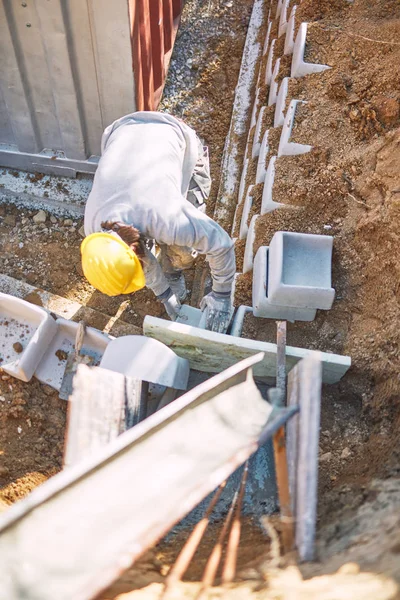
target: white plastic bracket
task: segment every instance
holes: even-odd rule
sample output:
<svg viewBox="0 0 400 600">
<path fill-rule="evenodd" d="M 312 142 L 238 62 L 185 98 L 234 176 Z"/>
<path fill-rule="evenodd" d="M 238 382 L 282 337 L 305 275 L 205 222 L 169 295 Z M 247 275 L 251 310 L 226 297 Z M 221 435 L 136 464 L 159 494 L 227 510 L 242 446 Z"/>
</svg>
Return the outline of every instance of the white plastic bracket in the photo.
<svg viewBox="0 0 400 600">
<path fill-rule="evenodd" d="M 274 128 L 282 126 L 284 122 L 284 114 L 286 102 L 288 91 L 289 77 L 285 77 L 282 81 L 279 90 L 276 101 L 276 106 L 274 116 Z"/>
<path fill-rule="evenodd" d="M 328 65 L 304 62 L 304 57 L 307 33 L 307 23 L 302 23 L 299 28 L 294 45 L 291 69 L 291 77 L 302 77 L 309 74 L 318 73 L 322 72 L 330 68 Z"/>
<path fill-rule="evenodd" d="M 284 122 L 280 139 L 278 151 L 278 157 L 283 156 L 290 156 L 304 154 L 312 150 L 312 146 L 310 145 L 297 143 L 289 141 L 293 127 L 296 108 L 298 104 L 306 104 L 306 101 L 296 100 L 291 100 Z"/>
<path fill-rule="evenodd" d="M 269 150 L 268 141 L 269 130 L 266 130 L 263 137 L 259 153 L 256 175 L 256 184 L 264 183 L 266 172 L 266 158 Z"/>
<path fill-rule="evenodd" d="M 271 80 L 268 101 L 268 106 L 271 106 L 276 103 L 277 96 L 278 92 L 278 88 L 279 84 L 276 80 L 279 72 L 280 66 L 280 58 L 278 58 L 275 63 L 275 64 Z"/>
<path fill-rule="evenodd" d="M 252 206 L 253 202 L 252 192 L 254 185 L 249 186 L 243 208 L 240 227 L 239 234 L 239 239 L 245 239 L 247 235 L 248 231 L 248 227 L 247 223 Z"/>
</svg>

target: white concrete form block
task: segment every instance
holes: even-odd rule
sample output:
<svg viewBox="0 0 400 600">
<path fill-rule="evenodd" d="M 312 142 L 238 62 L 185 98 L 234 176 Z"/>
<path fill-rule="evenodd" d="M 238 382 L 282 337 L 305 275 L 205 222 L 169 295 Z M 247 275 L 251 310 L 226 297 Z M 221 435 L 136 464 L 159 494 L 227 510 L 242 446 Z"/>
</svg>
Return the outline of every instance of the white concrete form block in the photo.
<svg viewBox="0 0 400 600">
<path fill-rule="evenodd" d="M 290 3 L 290 0 L 283 0 L 280 16 L 279 23 L 278 34 L 278 38 L 280 37 L 286 32 L 287 28 L 287 13 L 288 7 Z"/>
<path fill-rule="evenodd" d="M 270 160 L 268 166 L 264 183 L 262 198 L 261 211 L 261 215 L 271 212 L 280 207 L 284 206 L 282 203 L 274 202 L 272 198 L 273 194 L 273 187 L 275 175 L 275 162 L 277 157 L 273 156 Z"/>
<path fill-rule="evenodd" d="M 262 106 L 259 113 L 257 120 L 256 127 L 253 140 L 252 149 L 252 159 L 256 158 L 259 154 L 261 145 L 261 133 L 264 114 L 265 114 L 266 106 Z"/>
<path fill-rule="evenodd" d="M 268 55 L 268 60 L 267 58 L 265 77 L 265 83 L 266 85 L 270 85 L 272 77 L 273 69 L 274 50 L 276 42 L 276 38 L 271 43 Z"/>
<path fill-rule="evenodd" d="M 245 239 L 247 235 L 248 231 L 248 224 L 247 224 L 253 202 L 252 192 L 254 185 L 249 186 L 243 208 L 240 227 L 239 235 L 239 239 Z"/>
<path fill-rule="evenodd" d="M 75 340 L 78 327 L 78 323 L 66 319 L 60 318 L 56 321 L 57 327 L 57 331 L 55 336 L 47 348 L 45 353 L 34 373 L 36 378 L 43 383 L 48 385 L 59 391 L 63 378 L 68 354 L 74 352 Z M 110 342 L 112 338 L 98 330 L 88 326 L 85 330 L 82 348 L 80 354 L 92 358 L 91 366 L 98 366 L 107 346 Z"/>
<path fill-rule="evenodd" d="M 282 10 L 283 4 L 285 0 L 278 0 L 275 16 L 275 19 L 278 19 L 280 16 Z"/>
<path fill-rule="evenodd" d="M 270 35 L 272 25 L 272 21 L 270 19 L 269 21 L 267 31 L 264 43 L 263 50 L 263 56 L 265 56 L 267 54 L 268 50 Z"/>
<path fill-rule="evenodd" d="M 261 145 L 257 164 L 256 177 L 256 184 L 264 183 L 266 172 L 266 159 L 269 149 L 268 140 L 269 130 L 266 130 L 263 137 Z"/>
<path fill-rule="evenodd" d="M 291 68 L 291 77 L 302 77 L 310 74 L 323 72 L 331 67 L 322 64 L 310 63 L 304 62 L 304 57 L 307 33 L 307 23 L 302 23 L 299 28 L 296 38 L 293 50 L 293 54 Z"/>
<path fill-rule="evenodd" d="M 304 154 L 312 150 L 312 146 L 289 141 L 290 139 L 293 127 L 297 104 L 305 104 L 305 101 L 297 100 L 291 100 L 290 104 L 285 117 L 279 144 L 278 153 L 278 157 L 283 156 L 290 156 Z"/>
<path fill-rule="evenodd" d="M 278 127 L 283 126 L 284 122 L 284 117 L 286 102 L 288 91 L 289 77 L 285 77 L 281 82 L 276 100 L 276 106 L 274 116 L 274 128 Z"/>
<path fill-rule="evenodd" d="M 293 6 L 287 25 L 286 32 L 284 48 L 284 55 L 289 55 L 293 53 L 294 46 L 295 40 L 294 41 L 295 23 L 295 17 L 297 6 Z"/>
<path fill-rule="evenodd" d="M 275 63 L 275 64 L 271 80 L 268 99 L 268 106 L 271 106 L 275 104 L 277 99 L 279 83 L 277 81 L 277 77 L 279 72 L 280 66 L 280 58 L 278 58 Z"/>
<path fill-rule="evenodd" d="M 48 346 L 57 332 L 56 321 L 42 308 L 10 295 L 0 292 L 0 365 L 5 372 L 14 377 L 26 382 L 30 381 Z"/>
<path fill-rule="evenodd" d="M 232 322 L 230 333 L 231 336 L 240 337 L 242 333 L 245 315 L 249 313 L 253 313 L 252 307 L 242 305 L 238 307 L 238 308 Z"/>
<path fill-rule="evenodd" d="M 238 203 L 239 205 L 243 201 L 243 197 L 245 189 L 247 175 L 249 163 L 249 159 L 245 158 L 243 165 L 241 178 L 239 187 L 238 198 Z"/>
<path fill-rule="evenodd" d="M 254 215 L 251 220 L 247 235 L 244 255 L 243 264 L 243 273 L 246 273 L 252 270 L 253 266 L 254 253 L 253 246 L 254 248 L 256 222 L 259 216 L 260 215 Z"/>
<path fill-rule="evenodd" d="M 174 351 L 158 341 L 141 336 L 130 335 L 114 339 L 108 344 L 100 363 L 100 367 L 123 374 L 128 377 L 176 389 L 186 390 L 189 376 L 189 365 L 188 361 L 177 356 Z"/>
<path fill-rule="evenodd" d="M 272 304 L 268 297 L 268 272 L 269 268 L 268 263 L 269 247 L 260 247 L 257 252 L 254 260 L 253 271 L 252 296 L 253 314 L 257 317 L 284 320 L 292 322 L 299 321 L 314 321 L 316 314 L 316 309 L 300 308 Z"/>
<path fill-rule="evenodd" d="M 274 234 L 270 244 L 269 255 L 268 296 L 272 304 L 303 308 L 320 309 L 329 310 L 334 302 L 335 291 L 331 286 L 331 272 L 333 237 L 329 236 L 279 231 Z"/>
</svg>

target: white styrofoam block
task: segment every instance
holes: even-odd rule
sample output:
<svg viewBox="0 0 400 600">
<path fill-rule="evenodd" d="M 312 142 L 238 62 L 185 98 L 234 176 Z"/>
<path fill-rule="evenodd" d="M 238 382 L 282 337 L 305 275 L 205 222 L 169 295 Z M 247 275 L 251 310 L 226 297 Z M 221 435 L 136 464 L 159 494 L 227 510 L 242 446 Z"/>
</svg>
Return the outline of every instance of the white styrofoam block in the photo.
<svg viewBox="0 0 400 600">
<path fill-rule="evenodd" d="M 185 359 L 178 357 L 173 350 L 160 342 L 143 336 L 129 335 L 114 339 L 107 346 L 100 363 L 100 367 L 121 373 L 127 377 L 182 390 L 187 388 L 189 373 L 189 362 Z"/>
<path fill-rule="evenodd" d="M 280 16 L 279 23 L 278 34 L 278 38 L 280 37 L 286 32 L 287 28 L 287 12 L 290 1 L 291 0 L 283 0 Z"/>
<path fill-rule="evenodd" d="M 271 43 L 268 55 L 268 60 L 267 58 L 265 77 L 265 83 L 266 85 L 270 85 L 272 77 L 273 67 L 274 51 L 276 40 L 275 38 Z"/>
<path fill-rule="evenodd" d="M 286 306 L 329 310 L 334 302 L 335 291 L 331 286 L 331 270 L 333 237 L 329 236 L 280 231 L 275 233 L 270 244 L 269 257 L 268 296 L 271 303 Z"/>
<path fill-rule="evenodd" d="M 294 46 L 295 17 L 296 11 L 297 6 L 293 6 L 287 25 L 286 32 L 284 48 L 284 55 L 288 55 L 292 54 Z"/>
<path fill-rule="evenodd" d="M 272 198 L 273 194 L 273 188 L 275 173 L 275 162 L 277 157 L 273 156 L 270 160 L 268 166 L 263 189 L 261 209 L 261 215 L 265 214 L 283 206 L 283 203 L 274 202 Z"/>
<path fill-rule="evenodd" d="M 270 35 L 272 25 L 272 21 L 270 20 L 268 24 L 268 27 L 265 40 L 264 42 L 263 51 L 263 56 L 265 56 L 268 50 Z"/>
<path fill-rule="evenodd" d="M 245 315 L 248 313 L 252 313 L 253 311 L 252 307 L 242 305 L 238 307 L 238 308 L 232 322 L 230 333 L 229 335 L 237 337 L 241 337 Z"/>
<path fill-rule="evenodd" d="M 249 163 L 249 159 L 245 158 L 243 165 L 241 178 L 239 187 L 238 198 L 238 204 L 241 204 L 243 197 L 246 183 L 246 179 L 248 170 Z"/>
<path fill-rule="evenodd" d="M 297 105 L 302 103 L 305 104 L 305 101 L 297 100 L 291 100 L 290 104 L 285 117 L 279 144 L 278 153 L 278 157 L 283 156 L 290 156 L 302 154 L 309 152 L 313 146 L 289 141 L 293 127 L 295 114 Z"/>
<path fill-rule="evenodd" d="M 266 173 L 266 159 L 269 149 L 268 142 L 268 138 L 269 130 L 266 130 L 263 137 L 261 145 L 257 164 L 256 177 L 256 184 L 263 183 Z"/>
<path fill-rule="evenodd" d="M 246 273 L 252 270 L 253 266 L 254 252 L 253 248 L 255 239 L 255 232 L 256 222 L 259 216 L 260 215 L 254 215 L 251 220 L 250 223 L 247 235 L 243 263 L 243 273 Z"/>
<path fill-rule="evenodd" d="M 176 320 L 176 322 L 200 328 L 205 328 L 204 317 L 204 313 L 199 309 L 186 304 L 183 304 Z"/>
<path fill-rule="evenodd" d="M 253 310 L 254 316 L 258 317 L 285 320 L 293 322 L 296 321 L 313 321 L 316 315 L 316 309 L 302 308 L 291 307 L 271 304 L 268 297 L 268 257 L 269 251 L 268 247 L 260 247 L 257 252 L 254 260 L 253 271 L 252 296 Z"/>
<path fill-rule="evenodd" d="M 274 116 L 274 128 L 282 126 L 284 123 L 284 115 L 288 91 L 289 77 L 285 77 L 281 82 L 276 100 L 276 106 Z"/>
<path fill-rule="evenodd" d="M 252 195 L 253 185 L 249 186 L 243 208 L 240 227 L 239 235 L 239 239 L 245 239 L 247 235 L 248 231 L 248 227 L 247 223 L 252 206 L 253 200 Z"/>
<path fill-rule="evenodd" d="M 0 359 L 0 365 L 5 372 L 14 377 L 26 382 L 30 381 L 39 363 L 57 331 L 56 321 L 47 311 L 40 307 L 18 298 L 0 292 Z M 23 347 L 20 352 L 15 348 L 15 344 L 19 344 Z"/>
<path fill-rule="evenodd" d="M 322 72 L 330 68 L 329 66 L 321 64 L 311 63 L 304 62 L 304 56 L 307 32 L 307 23 L 302 23 L 299 28 L 296 38 L 293 50 L 293 54 L 291 68 L 291 77 L 302 77 L 309 74 L 318 73 Z"/>
<path fill-rule="evenodd" d="M 260 151 L 261 143 L 260 136 L 261 138 L 261 132 L 264 114 L 265 114 L 266 106 L 262 106 L 259 112 L 254 135 L 252 147 L 252 159 L 258 156 Z"/>
<path fill-rule="evenodd" d="M 276 80 L 279 72 L 280 64 L 280 58 L 278 58 L 275 63 L 270 85 L 268 101 L 268 106 L 272 106 L 276 101 L 278 93 L 278 90 L 279 84 Z"/>
<path fill-rule="evenodd" d="M 35 371 L 35 377 L 40 381 L 52 387 L 57 390 L 60 390 L 66 365 L 66 357 L 69 353 L 74 352 L 75 340 L 78 327 L 78 323 L 62 318 L 58 318 L 56 322 L 57 326 L 57 331 L 55 336 L 52 340 Z M 108 335 L 92 327 L 86 327 L 81 354 L 92 357 L 94 366 L 98 365 L 105 350 L 111 339 Z"/>
<path fill-rule="evenodd" d="M 282 8 L 284 1 L 285 0 L 278 0 L 276 11 L 275 18 L 276 20 L 280 16 Z"/>
</svg>

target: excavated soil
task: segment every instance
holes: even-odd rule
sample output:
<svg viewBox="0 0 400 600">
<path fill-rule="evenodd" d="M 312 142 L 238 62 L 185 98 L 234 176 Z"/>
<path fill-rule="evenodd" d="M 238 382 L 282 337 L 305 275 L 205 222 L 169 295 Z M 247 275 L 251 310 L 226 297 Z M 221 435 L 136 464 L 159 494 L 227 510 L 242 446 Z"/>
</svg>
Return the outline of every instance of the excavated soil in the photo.
<svg viewBox="0 0 400 600">
<path fill-rule="evenodd" d="M 298 20 L 311 23 L 307 40 L 307 60 L 331 65 L 331 70 L 290 82 L 289 96 L 308 101 L 296 115 L 293 140 L 313 145 L 311 154 L 277 159 L 273 199 L 289 206 L 258 218 L 255 247 L 268 244 L 276 230 L 334 235 L 333 276 L 336 298 L 331 311 L 318 311 L 315 322 L 288 324 L 288 344 L 351 355 L 353 367 L 339 384 L 324 387 L 321 424 L 318 523 L 318 562 L 294 568 L 292 556 L 281 558 L 257 523 L 244 520 L 238 579 L 229 598 L 295 598 L 332 600 L 338 598 L 395 599 L 399 589 L 390 577 L 400 582 L 400 450 L 399 307 L 400 127 L 399 114 L 400 4 L 395 0 L 353 0 L 304 0 L 297 10 Z M 252 2 L 187 1 L 162 108 L 184 118 L 209 144 L 213 182 L 209 210 L 211 215 L 217 194 L 219 172 L 249 15 Z M 61 469 L 67 406 L 52 389 L 34 380 L 27 385 L 0 372 L 0 510 L 21 498 Z M 1 272 L 113 316 L 126 298 L 107 298 L 95 292 L 82 277 L 79 254 L 81 221 L 47 216 L 45 224 L 32 221 L 37 211 L 0 205 Z M 100 597 L 104 599 L 159 598 L 162 580 L 177 555 L 185 533 L 151 550 L 109 590 Z M 188 574 L 188 583 L 176 590 L 175 598 L 194 598 L 197 582 L 221 524 L 214 525 Z M 135 294 L 124 311 L 123 320 L 141 327 L 145 314 L 162 315 L 162 309 L 148 291 Z M 271 341 L 275 339 L 275 322 L 246 317 L 243 336 Z M 251 304 L 251 273 L 237 279 L 236 304 Z M 271 129 L 269 158 L 276 153 L 280 130 Z M 272 126 L 273 111 L 267 108 L 262 130 Z M 261 191 L 257 186 L 252 217 L 261 205 Z M 238 270 L 243 262 L 244 243 L 237 244 Z M 282 60 L 279 79 L 288 75 L 288 60 Z M 253 160 L 249 172 L 253 178 L 256 164 Z M 221 589 L 208 597 L 222 597 Z M 15 177 L 32 177 L 16 171 Z M 269 92 L 263 85 L 260 98 Z"/>
</svg>

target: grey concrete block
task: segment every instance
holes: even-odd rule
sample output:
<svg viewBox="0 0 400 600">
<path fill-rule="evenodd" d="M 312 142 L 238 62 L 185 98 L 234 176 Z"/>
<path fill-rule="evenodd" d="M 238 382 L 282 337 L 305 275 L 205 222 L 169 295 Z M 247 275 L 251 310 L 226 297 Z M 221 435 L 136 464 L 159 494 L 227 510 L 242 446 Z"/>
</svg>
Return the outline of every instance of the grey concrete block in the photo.
<svg viewBox="0 0 400 600">
<path fill-rule="evenodd" d="M 285 33 L 286 33 L 288 21 L 287 23 L 287 13 L 290 2 L 290 0 L 283 0 L 281 10 L 279 22 L 278 37 L 279 38 L 280 37 Z"/>
<path fill-rule="evenodd" d="M 271 41 L 271 43 L 267 60 L 265 76 L 265 83 L 266 85 L 270 85 L 272 77 L 273 69 L 274 51 L 275 45 L 277 40 L 275 39 Z"/>
<path fill-rule="evenodd" d="M 281 126 L 283 126 L 284 122 L 286 101 L 288 92 L 289 77 L 284 77 L 281 83 L 276 101 L 276 106 L 274 116 L 274 128 Z"/>
<path fill-rule="evenodd" d="M 290 156 L 303 154 L 312 151 L 312 145 L 304 144 L 289 141 L 290 139 L 294 123 L 295 114 L 297 105 L 306 102 L 295 99 L 291 101 L 286 114 L 279 143 L 278 153 L 278 157 L 283 156 Z"/>
<path fill-rule="evenodd" d="M 262 139 L 258 158 L 256 174 L 256 184 L 264 183 L 266 172 L 266 161 L 267 155 L 269 151 L 268 138 L 269 134 L 269 130 L 266 130 Z"/>
<path fill-rule="evenodd" d="M 272 74 L 269 92 L 268 101 L 268 106 L 271 106 L 275 104 L 277 99 L 279 83 L 278 84 L 277 77 L 279 72 L 280 66 L 280 58 L 278 58 L 275 63 L 274 69 Z"/>
<path fill-rule="evenodd" d="M 248 231 L 248 227 L 247 223 L 250 213 L 252 206 L 253 201 L 252 192 L 254 185 L 249 186 L 243 208 L 240 227 L 239 234 L 239 239 L 245 239 L 247 235 Z"/>
<path fill-rule="evenodd" d="M 272 197 L 273 195 L 273 189 L 275 174 L 275 162 L 277 157 L 273 156 L 270 160 L 267 170 L 264 183 L 261 208 L 260 214 L 263 215 L 276 209 L 284 206 L 282 203 L 274 202 Z"/>
<path fill-rule="evenodd" d="M 269 252 L 268 296 L 271 304 L 282 306 L 316 309 L 331 309 L 336 291 L 331 286 L 331 269 L 333 237 L 329 236 L 280 231 L 275 233 L 271 242 Z"/>
<path fill-rule="evenodd" d="M 273 319 L 286 320 L 291 322 L 298 321 L 313 321 L 316 315 L 316 309 L 303 308 L 299 308 L 281 305 L 275 305 L 271 303 L 268 297 L 268 257 L 269 251 L 268 247 L 260 247 L 257 252 L 254 262 L 253 269 L 253 284 L 252 291 L 253 313 L 255 317 L 269 318 Z"/>
<path fill-rule="evenodd" d="M 263 56 L 265 56 L 267 54 L 268 50 L 270 35 L 272 26 L 272 20 L 269 20 L 268 27 L 264 43 L 263 50 Z"/>
<path fill-rule="evenodd" d="M 238 308 L 232 322 L 230 333 L 231 336 L 240 337 L 242 332 L 245 315 L 248 313 L 253 313 L 252 307 L 242 305 L 238 307 Z"/>
<path fill-rule="evenodd" d="M 23 381 L 28 382 L 32 377 L 47 348 L 57 331 L 56 321 L 42 308 L 8 294 L 0 293 L 0 365 L 6 373 Z"/>
</svg>

